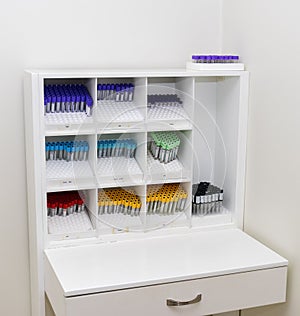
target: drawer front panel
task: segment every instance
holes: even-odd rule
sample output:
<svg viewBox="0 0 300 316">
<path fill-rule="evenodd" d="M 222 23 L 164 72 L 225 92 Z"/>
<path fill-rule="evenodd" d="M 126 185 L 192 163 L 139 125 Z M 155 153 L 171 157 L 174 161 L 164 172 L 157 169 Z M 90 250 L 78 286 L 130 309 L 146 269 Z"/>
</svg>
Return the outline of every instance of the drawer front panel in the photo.
<svg viewBox="0 0 300 316">
<path fill-rule="evenodd" d="M 155 315 L 164 316 L 174 316 L 178 315 L 195 316 L 212 314 L 277 303 L 285 301 L 286 289 L 286 279 L 287 267 L 268 269 L 236 274 L 166 284 L 97 294 L 66 298 L 66 316 L 80 316 L 84 315 L 91 316 L 101 315 L 108 316 L 115 316 L 119 315 L 132 316 L 151 316 Z M 176 301 L 187 302 L 194 300 L 193 304 L 181 306 L 167 306 L 167 299 Z M 198 300 L 201 293 L 201 301 Z"/>
</svg>

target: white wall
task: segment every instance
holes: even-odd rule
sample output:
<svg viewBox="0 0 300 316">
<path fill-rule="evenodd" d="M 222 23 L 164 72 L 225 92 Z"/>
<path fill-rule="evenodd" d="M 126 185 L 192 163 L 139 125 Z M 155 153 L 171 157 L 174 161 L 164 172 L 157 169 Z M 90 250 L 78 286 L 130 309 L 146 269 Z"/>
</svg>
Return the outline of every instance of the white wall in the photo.
<svg viewBox="0 0 300 316">
<path fill-rule="evenodd" d="M 250 84 L 250 106 L 246 194 L 246 203 L 245 226 L 246 231 L 278 252 L 289 260 L 288 291 L 288 303 L 241 312 L 243 316 L 299 316 L 300 306 L 299 294 L 300 288 L 300 241 L 299 234 L 300 212 L 299 206 L 300 186 L 300 85 L 299 72 L 300 40 L 299 36 L 300 22 L 300 3 L 295 0 L 284 1 L 260 0 L 243 1 L 239 0 L 226 0 L 223 4 L 223 45 L 224 51 L 239 52 L 251 73 Z"/>
<path fill-rule="evenodd" d="M 28 232 L 27 223 L 24 137 L 22 81 L 24 69 L 32 67 L 64 68 L 137 67 L 184 67 L 185 62 L 193 51 L 219 51 L 221 42 L 220 21 L 220 0 L 154 0 L 150 1 L 128 0 L 103 1 L 97 0 L 9 0 L 2 3 L 0 14 L 0 33 L 1 51 L 0 85 L 1 105 L 0 109 L 1 147 L 2 156 L 0 165 L 1 183 L 0 199 L 1 203 L 0 242 L 1 255 L 0 284 L 0 315 L 18 316 L 30 316 L 30 306 L 28 250 Z"/>
</svg>

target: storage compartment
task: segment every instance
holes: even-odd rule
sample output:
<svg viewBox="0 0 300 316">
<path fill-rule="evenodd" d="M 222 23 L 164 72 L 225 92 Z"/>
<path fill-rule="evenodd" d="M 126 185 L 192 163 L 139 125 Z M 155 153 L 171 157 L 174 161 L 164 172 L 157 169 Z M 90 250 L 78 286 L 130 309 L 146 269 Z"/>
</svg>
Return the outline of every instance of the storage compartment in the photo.
<svg viewBox="0 0 300 316">
<path fill-rule="evenodd" d="M 98 229 L 100 233 L 113 233 L 133 231 L 139 232 L 144 231 L 145 213 L 145 190 L 144 186 L 131 186 L 129 187 L 115 187 L 100 189 L 98 191 Z"/>
<path fill-rule="evenodd" d="M 148 133 L 147 158 L 147 183 L 163 183 L 167 181 L 186 181 L 191 179 L 191 172 L 192 172 L 190 155 L 189 154 L 192 150 L 192 131 L 182 131 L 168 130 L 170 131 L 150 132 Z"/>
<path fill-rule="evenodd" d="M 46 292 L 57 316 L 70 316 L 86 314 L 90 316 L 99 315 L 99 311 L 106 315 L 113 316 L 123 313 L 130 315 L 176 315 L 181 314 L 193 316 L 219 313 L 270 304 L 285 302 L 286 286 L 287 261 L 239 230 L 235 229 L 223 230 L 139 240 L 97 245 L 46 250 L 45 271 L 45 284 Z M 194 303 L 183 306 L 172 306 L 172 301 L 168 305 L 167 300 Z M 85 269 L 88 263 L 89 269 Z"/>
<path fill-rule="evenodd" d="M 190 223 L 190 210 L 191 206 L 190 201 L 190 182 L 184 183 L 168 183 L 151 185 L 147 185 L 146 208 L 147 215 L 146 220 L 146 230 L 155 230 L 163 228 L 167 226 L 184 226 L 188 227 Z"/>
<path fill-rule="evenodd" d="M 96 88 L 96 83 L 95 79 L 84 78 L 80 79 L 76 78 L 53 78 L 53 79 L 44 79 L 43 100 L 43 109 L 45 120 L 45 127 L 47 135 L 52 135 L 59 130 L 63 133 L 71 133 L 75 131 L 84 133 L 92 131 L 92 125 L 93 121 L 92 117 L 95 106 Z"/>
<path fill-rule="evenodd" d="M 95 187 L 95 179 L 93 171 L 95 160 L 95 135 L 76 135 L 71 136 L 45 137 L 45 152 L 46 168 L 47 188 L 48 192 L 51 191 L 77 189 Z"/>
<path fill-rule="evenodd" d="M 199 77 L 195 78 L 195 100 L 194 119 L 193 142 L 193 185 L 202 182 L 209 182 L 218 187 L 223 189 L 224 193 L 223 207 L 223 211 L 218 213 L 223 217 L 215 220 L 230 223 L 238 212 L 238 208 L 243 207 L 243 203 L 239 198 L 238 192 L 244 188 L 243 172 L 245 165 L 245 144 L 241 145 L 239 139 L 245 136 L 245 130 L 243 124 L 246 125 L 247 109 L 242 101 L 244 100 L 242 78 L 238 76 L 234 77 L 227 76 L 225 77 Z M 202 225 L 201 222 L 207 220 L 203 217 L 193 216 L 193 224 Z M 213 213 L 213 217 L 219 214 Z"/>
<path fill-rule="evenodd" d="M 145 152 L 146 152 L 146 133 L 124 133 L 122 134 L 118 133 L 116 134 L 106 134 L 98 135 L 97 142 L 97 158 L 96 175 L 99 187 L 134 185 L 142 184 L 144 177 L 144 173 L 146 162 Z"/>
<path fill-rule="evenodd" d="M 105 130 L 113 131 L 114 130 L 126 130 L 130 128 L 132 130 L 140 130 L 144 128 L 144 123 L 146 112 L 145 108 L 146 80 L 145 78 L 134 78 L 99 78 L 97 81 L 97 104 L 96 115 L 98 130 L 98 132 L 105 132 Z"/>
<path fill-rule="evenodd" d="M 47 213 L 48 235 L 49 241 L 89 237 L 92 237 L 96 235 L 96 219 L 94 210 L 96 209 L 95 204 L 95 194 L 96 190 L 83 190 L 81 191 L 68 191 L 47 193 L 46 199 L 47 209 Z"/>
<path fill-rule="evenodd" d="M 192 129 L 193 105 L 193 78 L 160 78 L 162 77 L 152 78 L 148 77 L 147 96 L 147 110 L 148 130 L 157 130 L 157 124 L 158 122 L 161 130 L 167 130 L 171 127 L 178 129 Z"/>
</svg>

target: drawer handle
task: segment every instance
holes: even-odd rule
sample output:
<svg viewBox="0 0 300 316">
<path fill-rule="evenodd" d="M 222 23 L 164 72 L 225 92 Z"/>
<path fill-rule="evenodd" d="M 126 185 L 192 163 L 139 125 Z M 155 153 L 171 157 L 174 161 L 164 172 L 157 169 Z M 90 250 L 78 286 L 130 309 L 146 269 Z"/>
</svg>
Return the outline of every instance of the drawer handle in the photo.
<svg viewBox="0 0 300 316">
<path fill-rule="evenodd" d="M 202 294 L 197 295 L 194 299 L 193 299 L 189 301 L 177 301 L 172 299 L 168 299 L 166 300 L 167 306 L 180 306 L 189 305 L 193 304 L 198 303 L 200 302 L 202 298 Z"/>
</svg>

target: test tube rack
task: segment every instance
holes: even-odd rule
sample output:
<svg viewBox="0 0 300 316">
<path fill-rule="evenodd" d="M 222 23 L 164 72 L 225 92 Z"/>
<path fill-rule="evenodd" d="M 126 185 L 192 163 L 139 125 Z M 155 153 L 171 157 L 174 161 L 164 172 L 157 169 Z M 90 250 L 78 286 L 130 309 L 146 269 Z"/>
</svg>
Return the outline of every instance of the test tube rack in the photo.
<svg viewBox="0 0 300 316">
<path fill-rule="evenodd" d="M 98 215 L 109 214 L 118 214 L 120 213 L 126 215 L 135 216 L 139 216 L 141 210 L 142 204 L 141 200 L 134 190 L 130 188 L 113 188 L 109 189 L 104 189 L 99 191 L 98 196 Z"/>
<path fill-rule="evenodd" d="M 224 190 L 216 186 L 215 186 L 208 182 L 201 182 L 198 184 L 194 184 L 192 187 L 192 195 L 193 193 L 192 202 L 192 214 L 195 215 L 204 216 L 210 214 L 219 214 L 223 211 L 222 207 L 224 196 L 223 191 Z"/>
<path fill-rule="evenodd" d="M 91 116 L 92 112 L 93 100 L 86 86 L 82 84 L 65 84 L 61 85 L 57 84 L 51 85 L 45 85 L 44 90 L 44 115 L 51 113 L 65 113 L 84 112 L 87 116 Z"/>
<path fill-rule="evenodd" d="M 149 148 L 154 158 L 154 159 L 158 159 L 162 163 L 168 163 L 176 159 L 180 144 L 180 138 L 177 136 L 175 132 L 171 131 L 166 131 L 168 132 L 151 132 L 152 141 L 150 144 L 150 148 Z"/>
<path fill-rule="evenodd" d="M 117 102 L 132 102 L 134 98 L 134 85 L 131 83 L 118 84 L 118 83 L 105 83 L 101 84 L 97 84 L 97 100 L 100 101 L 107 100 L 111 100 Z"/>
<path fill-rule="evenodd" d="M 184 212 L 186 208 L 186 202 L 188 197 L 188 193 L 184 189 L 179 183 L 174 183 L 170 184 L 156 185 L 151 185 L 147 187 L 146 208 L 148 215 L 153 214 L 165 215 L 169 215 L 174 214 L 180 212 Z"/>
</svg>

